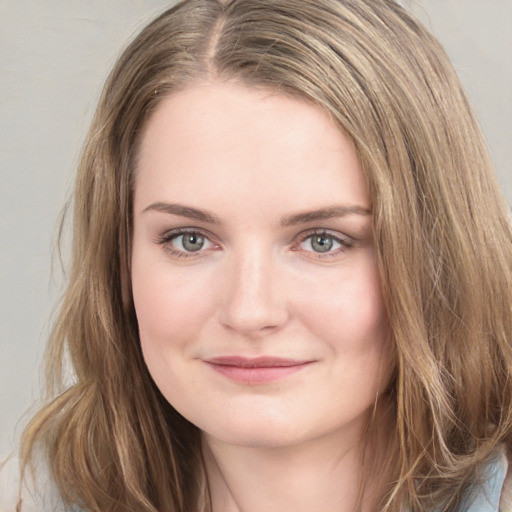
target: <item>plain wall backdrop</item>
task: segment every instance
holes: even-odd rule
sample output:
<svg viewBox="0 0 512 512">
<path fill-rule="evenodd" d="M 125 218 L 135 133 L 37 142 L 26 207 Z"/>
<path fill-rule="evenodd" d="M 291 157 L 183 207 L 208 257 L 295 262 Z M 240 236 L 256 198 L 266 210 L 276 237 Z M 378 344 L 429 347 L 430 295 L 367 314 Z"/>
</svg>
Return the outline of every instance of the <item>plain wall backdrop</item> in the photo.
<svg viewBox="0 0 512 512">
<path fill-rule="evenodd" d="M 53 250 L 59 214 L 70 190 L 81 146 L 103 83 L 116 58 L 129 39 L 157 14 L 175 2 L 160 0 L 90 0 L 86 2 L 57 0 L 0 0 L 0 406 L 0 454 L 7 454 L 15 445 L 23 423 L 21 416 L 39 395 L 40 364 L 49 330 L 51 315 L 63 286 L 62 271 Z M 512 0 L 401 0 L 402 4 L 416 14 L 441 40 L 455 64 L 479 117 L 508 203 L 512 203 Z"/>
</svg>

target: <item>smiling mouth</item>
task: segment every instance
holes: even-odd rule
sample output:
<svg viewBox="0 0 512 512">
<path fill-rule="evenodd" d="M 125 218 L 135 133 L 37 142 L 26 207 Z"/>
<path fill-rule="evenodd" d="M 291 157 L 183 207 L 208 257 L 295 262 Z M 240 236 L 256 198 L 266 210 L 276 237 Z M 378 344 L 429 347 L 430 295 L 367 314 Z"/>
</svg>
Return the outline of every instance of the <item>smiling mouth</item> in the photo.
<svg viewBox="0 0 512 512">
<path fill-rule="evenodd" d="M 204 362 L 209 365 L 212 369 L 231 380 L 242 384 L 253 385 L 270 383 L 281 379 L 300 371 L 314 362 L 310 361 L 278 358 L 265 356 L 254 358 L 248 358 L 237 356 L 224 356 L 205 360 Z"/>
</svg>

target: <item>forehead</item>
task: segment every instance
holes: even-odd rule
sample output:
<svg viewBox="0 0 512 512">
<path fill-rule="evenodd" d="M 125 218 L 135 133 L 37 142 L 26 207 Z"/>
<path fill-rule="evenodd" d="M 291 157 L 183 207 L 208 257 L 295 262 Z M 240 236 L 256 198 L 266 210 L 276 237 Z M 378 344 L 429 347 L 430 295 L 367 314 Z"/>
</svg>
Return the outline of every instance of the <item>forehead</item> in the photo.
<svg viewBox="0 0 512 512">
<path fill-rule="evenodd" d="M 148 122 L 141 143 L 135 186 L 136 197 L 157 196 L 162 200 L 180 195 L 191 200 L 199 194 L 203 197 L 222 197 L 231 199 L 261 195 L 279 202 L 286 196 L 298 205 L 313 201 L 316 194 L 321 207 L 327 202 L 349 202 L 368 206 L 368 193 L 365 179 L 353 144 L 322 110 L 303 100 L 232 83 L 214 83 L 197 85 L 175 93 L 162 102 Z"/>
</svg>

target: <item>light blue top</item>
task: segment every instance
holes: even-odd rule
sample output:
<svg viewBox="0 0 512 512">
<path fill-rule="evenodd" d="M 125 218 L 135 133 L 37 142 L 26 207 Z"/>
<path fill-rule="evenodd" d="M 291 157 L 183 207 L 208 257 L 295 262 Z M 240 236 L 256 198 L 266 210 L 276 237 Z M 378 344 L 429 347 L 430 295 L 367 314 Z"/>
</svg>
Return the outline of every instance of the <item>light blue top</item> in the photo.
<svg viewBox="0 0 512 512">
<path fill-rule="evenodd" d="M 512 512 L 512 509 L 506 509 L 500 508 L 500 501 L 502 494 L 504 481 L 508 470 L 508 461 L 503 449 L 490 461 L 482 474 L 482 481 L 475 490 L 473 487 L 468 494 L 467 503 L 462 505 L 456 512 Z M 407 510 L 403 512 L 411 512 Z"/>
<path fill-rule="evenodd" d="M 507 509 L 500 508 L 500 500 L 509 462 L 502 448 L 487 466 L 482 475 L 482 482 L 474 495 L 467 498 L 474 498 L 456 512 L 512 512 L 512 507 Z M 31 488 L 26 488 L 23 493 L 24 501 L 23 512 L 66 512 L 54 487 L 44 478 L 40 478 L 38 484 Z M 15 511 L 15 504 L 17 500 L 17 491 L 19 487 L 18 474 L 18 463 L 17 459 L 11 459 L 7 465 L 0 468 L 0 512 L 11 512 Z"/>
<path fill-rule="evenodd" d="M 470 504 L 468 508 L 459 512 L 510 512 L 499 509 L 503 485 L 506 475 L 508 467 L 507 459 L 502 450 L 489 464 L 483 475 L 485 479 L 481 485 L 479 490 L 474 499 Z"/>
</svg>

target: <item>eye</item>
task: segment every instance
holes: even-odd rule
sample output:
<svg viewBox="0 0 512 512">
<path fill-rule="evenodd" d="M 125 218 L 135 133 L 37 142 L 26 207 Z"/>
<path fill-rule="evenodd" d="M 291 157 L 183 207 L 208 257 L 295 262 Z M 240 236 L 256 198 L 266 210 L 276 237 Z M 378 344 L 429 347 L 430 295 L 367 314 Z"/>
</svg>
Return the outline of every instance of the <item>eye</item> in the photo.
<svg viewBox="0 0 512 512">
<path fill-rule="evenodd" d="M 164 233 L 157 241 L 157 242 L 165 247 L 165 250 L 174 256 L 183 258 L 202 255 L 206 251 L 217 247 L 207 236 L 206 234 L 197 230 L 185 228 Z"/>
<path fill-rule="evenodd" d="M 171 239 L 171 243 L 175 248 L 179 250 L 183 250 L 187 252 L 195 252 L 199 251 L 204 247 L 207 240 L 204 236 L 198 233 L 188 233 L 179 235 Z"/>
<path fill-rule="evenodd" d="M 326 253 L 340 245 L 332 236 L 324 234 L 314 235 L 310 236 L 307 240 L 307 244 L 311 247 L 314 252 L 322 253 Z"/>
<path fill-rule="evenodd" d="M 318 257 L 324 257 L 333 256 L 341 253 L 352 247 L 354 242 L 351 238 L 338 234 L 334 234 L 323 230 L 321 231 L 316 231 L 304 234 L 300 239 L 298 246 L 298 249 L 318 255 Z"/>
</svg>

